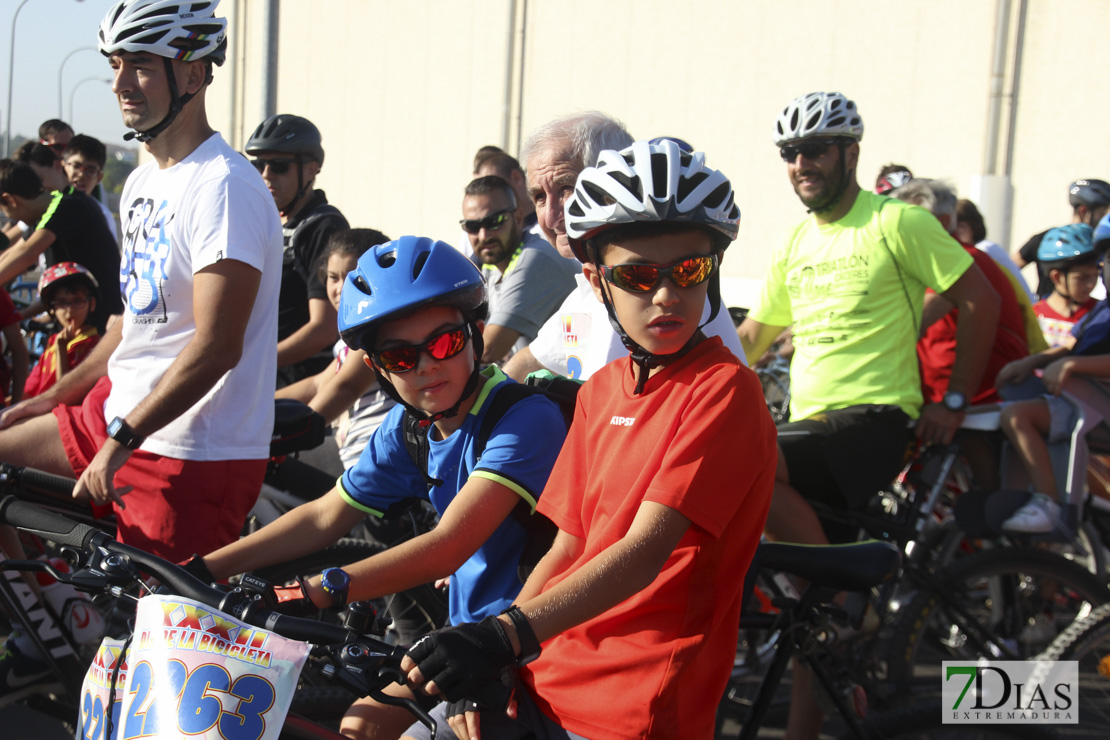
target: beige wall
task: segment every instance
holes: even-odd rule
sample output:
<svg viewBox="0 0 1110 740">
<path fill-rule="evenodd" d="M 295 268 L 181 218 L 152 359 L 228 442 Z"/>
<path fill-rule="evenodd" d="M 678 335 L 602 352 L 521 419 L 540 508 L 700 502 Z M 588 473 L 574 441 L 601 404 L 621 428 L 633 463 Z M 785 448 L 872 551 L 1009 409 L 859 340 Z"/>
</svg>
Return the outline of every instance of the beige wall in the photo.
<svg viewBox="0 0 1110 740">
<path fill-rule="evenodd" d="M 892 160 L 908 164 L 918 175 L 945 178 L 971 198 L 974 177 L 983 173 L 996 3 L 988 0 L 935 0 L 929 3 L 838 0 L 667 2 L 660 0 L 516 0 L 516 16 L 510 25 L 510 0 L 464 0 L 287 2 L 280 4 L 277 111 L 309 116 L 322 130 L 328 159 L 318 183 L 355 225 L 376 227 L 393 236 L 414 232 L 456 241 L 462 189 L 469 179 L 471 156 L 482 144 L 501 144 L 510 28 L 516 33 L 513 73 L 524 75 L 522 100 L 513 79 L 508 149 L 516 150 L 518 114 L 524 134 L 557 114 L 595 108 L 617 115 L 637 137 L 680 135 L 708 153 L 710 162 L 732 178 L 743 214 L 740 238 L 724 264 L 726 297 L 732 304 L 748 302 L 751 285 L 763 274 L 769 251 L 805 213 L 790 188 L 770 135 L 776 114 L 793 96 L 814 90 L 840 90 L 856 101 L 866 124 L 858 178 L 870 187 L 880 166 Z M 1110 46 L 1102 42 L 1099 30 L 1110 26 L 1110 4 L 1101 0 L 1028 0 L 1014 147 L 1012 242 L 1069 218 L 1065 185 L 1078 176 L 1110 177 L 1102 70 L 1110 67 Z M 261 0 L 236 0 L 221 7 L 233 22 L 233 69 L 225 65 L 210 94 L 214 123 L 240 146 L 261 117 Z M 1012 1 L 1010 57 L 1014 23 L 1021 3 Z M 1006 229 L 987 221 L 995 236 Z"/>
</svg>

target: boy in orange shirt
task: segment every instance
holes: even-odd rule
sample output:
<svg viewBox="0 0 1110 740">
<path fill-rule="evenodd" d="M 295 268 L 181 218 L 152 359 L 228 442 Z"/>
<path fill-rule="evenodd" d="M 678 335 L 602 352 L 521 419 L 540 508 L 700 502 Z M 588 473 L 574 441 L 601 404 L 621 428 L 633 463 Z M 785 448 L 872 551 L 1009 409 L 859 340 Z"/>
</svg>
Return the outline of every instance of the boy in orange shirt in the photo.
<svg viewBox="0 0 1110 740">
<path fill-rule="evenodd" d="M 742 584 L 767 515 L 776 462 L 775 432 L 757 378 L 715 339 L 706 339 L 700 321 L 707 294 L 714 313 L 720 308 L 718 267 L 723 251 L 736 236 L 740 216 L 727 178 L 704 165 L 704 154 L 683 152 L 672 142 L 637 142 L 621 152 L 603 151 L 596 167 L 584 169 L 566 206 L 567 232 L 595 292 L 632 355 L 603 367 L 580 390 L 574 422 L 538 507 L 560 527 L 554 543 L 511 607 L 500 616 L 434 633 L 413 646 L 404 664 L 409 680 L 452 702 L 437 710 L 459 738 L 481 737 L 624 738 L 713 737 L 714 711 L 727 679 L 735 651 Z M 524 688 L 505 714 L 488 701 L 490 685 L 519 664 Z M 407 736 L 428 737 L 421 725 L 413 725 Z M 470 698 L 485 699 L 486 711 L 476 712 Z"/>
</svg>

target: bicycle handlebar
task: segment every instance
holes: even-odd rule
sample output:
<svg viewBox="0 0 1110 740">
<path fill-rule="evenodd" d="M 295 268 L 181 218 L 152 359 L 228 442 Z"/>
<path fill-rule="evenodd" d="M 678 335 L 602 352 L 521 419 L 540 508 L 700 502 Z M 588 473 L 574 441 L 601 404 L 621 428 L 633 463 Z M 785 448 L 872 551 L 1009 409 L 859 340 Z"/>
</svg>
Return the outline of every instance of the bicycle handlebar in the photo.
<svg viewBox="0 0 1110 740">
<path fill-rule="evenodd" d="M 77 481 L 72 478 L 53 474 L 27 467 L 19 467 L 6 463 L 0 463 L 0 481 L 9 486 L 13 485 L 27 487 L 46 491 L 64 496 L 71 496 Z"/>
<path fill-rule="evenodd" d="M 403 677 L 399 667 L 404 650 L 337 625 L 281 614 L 266 607 L 260 595 L 237 589 L 225 591 L 204 583 L 181 567 L 137 548 L 116 541 L 103 532 L 8 495 L 0 500 L 0 524 L 8 524 L 82 551 L 81 567 L 88 566 L 102 570 L 109 578 L 99 578 L 96 587 L 106 593 L 122 579 L 133 581 L 136 569 L 156 578 L 173 592 L 226 613 L 241 621 L 291 639 L 310 643 L 343 653 L 338 659 L 345 665 L 350 662 L 369 695 L 381 701 L 403 705 L 435 733 L 435 722 L 413 701 L 384 695 L 380 690 L 397 677 Z M 380 670 L 371 674 L 357 666 L 372 655 L 381 659 Z M 58 573 L 58 580 L 70 581 L 66 575 Z M 383 682 L 379 685 L 374 684 L 375 677 Z M 92 590 L 83 580 L 85 590 Z"/>
</svg>

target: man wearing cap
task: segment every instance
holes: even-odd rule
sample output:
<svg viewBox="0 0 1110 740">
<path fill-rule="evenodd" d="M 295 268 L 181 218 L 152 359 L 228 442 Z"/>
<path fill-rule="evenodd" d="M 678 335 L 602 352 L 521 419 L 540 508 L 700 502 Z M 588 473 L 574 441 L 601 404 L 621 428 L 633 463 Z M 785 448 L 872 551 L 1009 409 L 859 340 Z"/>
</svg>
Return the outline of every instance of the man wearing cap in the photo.
<svg viewBox="0 0 1110 740">
<path fill-rule="evenodd" d="M 337 318 L 319 274 L 318 261 L 331 235 L 348 227 L 348 222 L 338 209 L 328 203 L 324 191 L 313 187 L 324 160 L 321 134 L 314 124 L 299 115 L 278 114 L 263 121 L 248 140 L 246 150 L 270 191 L 282 219 L 284 243 L 278 322 L 278 388 L 322 371 L 332 361 L 330 350 L 336 339 Z"/>
</svg>

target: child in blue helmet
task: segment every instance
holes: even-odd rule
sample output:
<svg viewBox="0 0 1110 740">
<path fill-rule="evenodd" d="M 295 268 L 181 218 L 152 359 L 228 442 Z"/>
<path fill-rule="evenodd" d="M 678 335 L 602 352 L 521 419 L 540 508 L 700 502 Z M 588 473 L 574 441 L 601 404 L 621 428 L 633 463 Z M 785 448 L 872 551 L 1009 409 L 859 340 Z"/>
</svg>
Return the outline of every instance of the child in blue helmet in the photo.
<svg viewBox="0 0 1110 740">
<path fill-rule="evenodd" d="M 494 396 L 511 381 L 496 366 L 480 371 L 481 333 L 487 308 L 485 284 L 477 268 L 451 246 L 431 239 L 408 236 L 373 247 L 363 254 L 343 285 L 338 314 L 341 338 L 353 349 L 363 349 L 383 389 L 399 402 L 374 433 L 357 463 L 346 471 L 329 493 L 296 509 L 252 535 L 208 555 L 193 567 L 207 566 L 211 576 L 221 578 L 299 557 L 335 542 L 367 515 L 381 517 L 413 496 L 428 498 L 441 516 L 438 526 L 430 532 L 342 570 L 305 580 L 301 596 L 320 608 L 387 595 L 450 576 L 450 622 L 460 624 L 497 614 L 510 605 L 522 585 L 516 572 L 527 537 L 523 523 L 510 513 L 521 504 L 533 510 L 564 439 L 566 428 L 559 406 L 542 396 L 529 396 L 513 404 L 495 424 L 478 461 L 474 453 L 476 434 Z M 395 721 L 394 738 L 412 721 L 407 711 L 362 700 L 344 722 L 344 731 L 362 734 L 372 722 L 380 734 Z M 417 417 L 428 436 L 427 474 L 440 482 L 430 487 L 405 444 L 402 423 L 406 409 Z"/>
<path fill-rule="evenodd" d="M 1050 294 L 1032 306 L 1043 334 L 1050 347 L 1057 347 L 1067 341 L 1075 324 L 1089 312 L 1098 301 L 1090 296 L 1099 280 L 1100 254 L 1096 251 L 1090 236 L 1094 230 L 1087 224 L 1075 224 L 1070 227 L 1051 229 L 1045 235 L 1037 252 L 1037 259 L 1041 269 L 1049 277 L 1053 289 Z"/>
<path fill-rule="evenodd" d="M 1020 534 L 1043 534 L 1064 529 L 1058 493 L 1047 444 L 1069 438 L 1075 425 L 1077 412 L 1074 406 L 1058 394 L 1068 377 L 1078 374 L 1110 378 L 1110 308 L 1103 299 L 1076 324 L 1060 345 L 1008 364 L 999 373 L 996 384 L 1000 388 L 1028 380 L 1035 369 L 1044 368 L 1043 383 L 1048 393 L 1042 397 L 1006 405 L 1001 416 L 1002 429 L 1017 451 L 1030 479 L 1035 492 L 1029 501 L 1002 523 L 1003 530 Z M 1045 234 L 1039 253 L 1049 254 L 1059 259 L 1060 255 L 1095 255 L 1094 265 L 1110 244 L 1110 225 L 1105 217 L 1094 235 L 1089 224 L 1077 224 L 1051 229 Z"/>
</svg>

